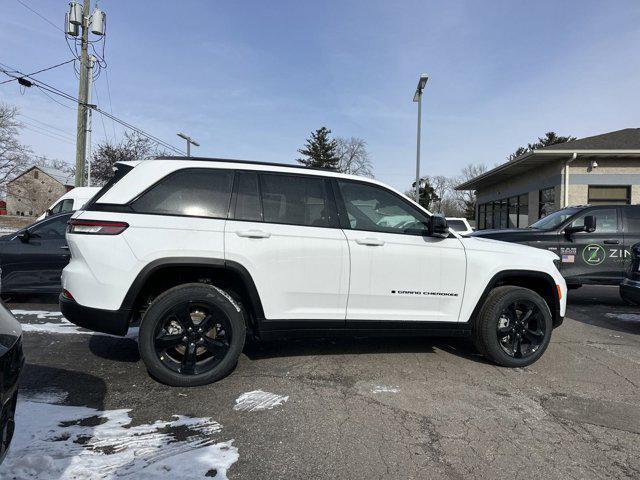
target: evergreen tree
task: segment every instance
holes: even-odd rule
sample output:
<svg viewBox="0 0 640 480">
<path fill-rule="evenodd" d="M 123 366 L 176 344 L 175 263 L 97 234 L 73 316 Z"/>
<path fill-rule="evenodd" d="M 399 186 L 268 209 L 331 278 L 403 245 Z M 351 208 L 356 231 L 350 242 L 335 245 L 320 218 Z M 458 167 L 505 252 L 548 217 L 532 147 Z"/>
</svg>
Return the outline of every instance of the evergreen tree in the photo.
<svg viewBox="0 0 640 480">
<path fill-rule="evenodd" d="M 336 140 L 328 138 L 331 131 L 325 127 L 321 128 L 311 133 L 311 137 L 306 140 L 305 147 L 297 151 L 304 157 L 296 160 L 305 166 L 329 169 L 338 169 L 340 158 L 338 154 L 338 146 Z"/>
</svg>

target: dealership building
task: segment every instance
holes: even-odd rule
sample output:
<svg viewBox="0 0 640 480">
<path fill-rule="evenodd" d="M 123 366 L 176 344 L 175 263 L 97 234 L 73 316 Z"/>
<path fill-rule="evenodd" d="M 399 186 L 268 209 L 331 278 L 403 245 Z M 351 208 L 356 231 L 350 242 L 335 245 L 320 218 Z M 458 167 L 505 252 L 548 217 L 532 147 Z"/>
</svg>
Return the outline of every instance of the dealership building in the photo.
<svg viewBox="0 0 640 480">
<path fill-rule="evenodd" d="M 476 211 L 476 225 L 478 229 L 501 228 L 523 228 L 550 213 L 566 206 L 593 204 L 640 204 L 640 128 L 630 128 L 554 145 L 531 151 L 457 186 L 455 190 L 475 190 L 477 198 Z"/>
</svg>

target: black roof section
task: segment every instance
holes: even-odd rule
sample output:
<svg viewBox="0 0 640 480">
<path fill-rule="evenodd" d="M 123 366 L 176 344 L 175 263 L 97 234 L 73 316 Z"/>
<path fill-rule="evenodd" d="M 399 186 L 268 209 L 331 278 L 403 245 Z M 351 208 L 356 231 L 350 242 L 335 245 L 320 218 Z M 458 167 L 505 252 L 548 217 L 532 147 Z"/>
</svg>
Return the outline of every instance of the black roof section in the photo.
<svg viewBox="0 0 640 480">
<path fill-rule="evenodd" d="M 175 156 L 160 156 L 155 158 L 155 160 L 165 160 L 200 161 L 217 162 L 232 163 L 254 165 L 261 165 L 283 167 L 322 171 L 339 172 L 335 169 L 331 169 L 315 167 L 310 167 L 303 165 L 281 163 L 253 161 L 247 160 L 229 159 L 210 157 L 197 157 Z"/>
<path fill-rule="evenodd" d="M 620 130 L 593 136 L 583 138 L 559 144 L 550 145 L 536 150 L 543 151 L 552 150 L 640 150 L 640 128 L 629 128 Z"/>
</svg>

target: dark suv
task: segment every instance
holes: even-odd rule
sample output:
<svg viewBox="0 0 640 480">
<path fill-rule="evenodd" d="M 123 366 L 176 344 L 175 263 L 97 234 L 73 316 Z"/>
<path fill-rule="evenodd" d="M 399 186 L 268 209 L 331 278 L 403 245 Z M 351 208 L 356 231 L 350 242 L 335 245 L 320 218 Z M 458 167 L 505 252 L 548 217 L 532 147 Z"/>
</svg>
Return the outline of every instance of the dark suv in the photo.
<svg viewBox="0 0 640 480">
<path fill-rule="evenodd" d="M 631 263 L 631 247 L 640 241 L 640 205 L 604 205 L 602 206 L 578 206 L 564 208 L 545 217 L 525 229 L 484 230 L 473 233 L 474 236 L 524 244 L 553 251 L 561 258 L 559 268 L 570 288 L 576 288 L 584 284 L 609 285 L 619 285 Z"/>
</svg>

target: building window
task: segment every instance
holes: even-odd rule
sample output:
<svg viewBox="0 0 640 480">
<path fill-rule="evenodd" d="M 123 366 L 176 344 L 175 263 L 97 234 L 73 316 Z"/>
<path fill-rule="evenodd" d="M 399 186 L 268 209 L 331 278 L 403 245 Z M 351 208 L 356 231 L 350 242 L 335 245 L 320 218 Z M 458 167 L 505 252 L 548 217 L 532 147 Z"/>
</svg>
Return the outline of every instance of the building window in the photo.
<svg viewBox="0 0 640 480">
<path fill-rule="evenodd" d="M 539 195 L 539 218 L 542 218 L 555 211 L 555 187 L 550 187 L 545 189 L 540 190 Z"/>
<path fill-rule="evenodd" d="M 486 224 L 486 204 L 483 204 L 478 206 L 478 229 L 484 229 Z"/>
<path fill-rule="evenodd" d="M 607 204 L 618 205 L 623 205 L 630 204 L 631 198 L 631 186 L 594 186 L 590 185 L 588 188 L 588 203 L 592 205 L 603 205 Z"/>
<path fill-rule="evenodd" d="M 518 197 L 518 228 L 523 228 L 529 226 L 528 203 L 528 194 L 523 194 Z"/>
<path fill-rule="evenodd" d="M 520 228 L 529 226 L 528 203 L 528 194 L 520 195 L 478 205 L 478 229 Z"/>
<path fill-rule="evenodd" d="M 39 172 L 38 170 L 34 170 L 34 179 L 38 179 L 39 177 Z"/>
</svg>

